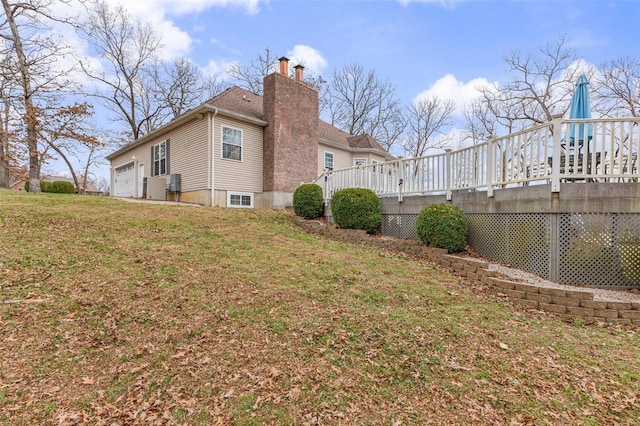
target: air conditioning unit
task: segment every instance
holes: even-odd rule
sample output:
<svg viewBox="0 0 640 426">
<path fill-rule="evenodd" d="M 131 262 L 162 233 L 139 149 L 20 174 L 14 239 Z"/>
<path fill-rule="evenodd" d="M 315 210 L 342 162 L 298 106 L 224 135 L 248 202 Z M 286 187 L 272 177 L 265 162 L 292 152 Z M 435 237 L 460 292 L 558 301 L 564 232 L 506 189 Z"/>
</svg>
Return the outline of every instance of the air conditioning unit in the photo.
<svg viewBox="0 0 640 426">
<path fill-rule="evenodd" d="M 170 176 L 169 187 L 169 191 L 172 192 L 180 192 L 181 190 L 181 174 L 171 174 Z"/>
<path fill-rule="evenodd" d="M 162 177 L 148 177 L 147 182 L 146 199 L 151 200 L 155 200 L 166 201 L 166 178 Z"/>
</svg>

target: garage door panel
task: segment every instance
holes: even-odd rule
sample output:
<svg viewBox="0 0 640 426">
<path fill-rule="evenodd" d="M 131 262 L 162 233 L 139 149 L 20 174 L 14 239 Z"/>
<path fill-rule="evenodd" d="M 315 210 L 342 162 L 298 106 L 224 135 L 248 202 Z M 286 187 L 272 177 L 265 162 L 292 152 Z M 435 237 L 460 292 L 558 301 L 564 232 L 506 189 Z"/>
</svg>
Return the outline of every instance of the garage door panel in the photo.
<svg viewBox="0 0 640 426">
<path fill-rule="evenodd" d="M 114 178 L 114 195 L 120 197 L 134 197 L 135 181 L 135 171 L 133 162 L 128 164 L 123 166 L 115 169 Z"/>
</svg>

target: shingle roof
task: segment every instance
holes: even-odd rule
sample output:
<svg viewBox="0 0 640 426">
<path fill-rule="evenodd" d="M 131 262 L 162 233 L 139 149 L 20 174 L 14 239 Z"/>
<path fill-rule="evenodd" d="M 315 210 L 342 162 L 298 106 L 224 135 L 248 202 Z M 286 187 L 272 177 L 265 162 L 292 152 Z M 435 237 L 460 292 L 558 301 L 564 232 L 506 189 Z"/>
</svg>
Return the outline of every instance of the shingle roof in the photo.
<svg viewBox="0 0 640 426">
<path fill-rule="evenodd" d="M 318 129 L 318 133 L 320 138 L 336 143 L 347 146 L 350 146 L 348 140 L 350 136 L 349 134 L 341 130 L 322 120 L 319 120 Z"/>
<path fill-rule="evenodd" d="M 382 147 L 373 137 L 368 134 L 362 134 L 364 135 L 352 136 L 348 138 L 349 145 L 353 148 L 374 149 L 385 151 Z"/>
<path fill-rule="evenodd" d="M 253 93 L 235 86 L 226 90 L 205 103 L 208 105 L 224 109 L 258 119 L 263 121 L 263 100 L 262 96 Z"/>
<path fill-rule="evenodd" d="M 326 140 L 353 148 L 362 149 L 376 149 L 385 152 L 384 148 L 371 136 L 367 134 L 353 136 L 319 119 L 319 137 Z"/>
</svg>

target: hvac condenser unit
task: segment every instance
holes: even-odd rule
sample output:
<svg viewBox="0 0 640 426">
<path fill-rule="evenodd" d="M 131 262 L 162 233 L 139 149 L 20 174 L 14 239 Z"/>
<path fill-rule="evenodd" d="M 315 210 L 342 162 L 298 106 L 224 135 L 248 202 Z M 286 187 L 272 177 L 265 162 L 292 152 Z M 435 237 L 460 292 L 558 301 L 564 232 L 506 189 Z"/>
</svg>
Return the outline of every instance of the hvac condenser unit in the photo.
<svg viewBox="0 0 640 426">
<path fill-rule="evenodd" d="M 166 178 L 162 177 L 147 177 L 147 184 L 146 199 L 151 200 L 155 200 L 166 201 Z"/>
</svg>

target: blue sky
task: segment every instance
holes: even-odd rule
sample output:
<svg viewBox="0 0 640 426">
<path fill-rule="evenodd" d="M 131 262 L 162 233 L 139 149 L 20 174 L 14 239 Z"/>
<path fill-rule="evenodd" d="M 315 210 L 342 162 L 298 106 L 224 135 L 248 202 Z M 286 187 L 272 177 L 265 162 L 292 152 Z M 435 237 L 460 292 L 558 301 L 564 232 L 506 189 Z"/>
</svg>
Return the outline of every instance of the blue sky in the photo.
<svg viewBox="0 0 640 426">
<path fill-rule="evenodd" d="M 366 70 L 375 70 L 380 78 L 393 83 L 403 104 L 408 104 L 422 94 L 452 98 L 458 105 L 459 114 L 464 104 L 477 95 L 476 86 L 509 79 L 502 57 L 516 50 L 535 53 L 540 46 L 565 34 L 580 58 L 590 64 L 598 65 L 623 56 L 640 54 L 638 27 L 640 20 L 640 0 L 607 1 L 591 0 L 501 0 L 377 0 L 373 1 L 361 0 L 109 0 L 110 3 L 121 3 L 135 16 L 143 20 L 150 20 L 164 39 L 163 57 L 187 56 L 206 71 L 223 76 L 228 65 L 235 62 L 247 65 L 268 47 L 278 56 L 288 56 L 294 61 L 302 56 L 309 73 L 329 78 L 334 69 L 358 63 Z"/>
<path fill-rule="evenodd" d="M 235 6 L 216 6 L 212 1 L 198 13 L 177 14 L 167 7 L 165 17 L 190 36 L 192 42 L 186 54 L 204 68 L 211 63 L 219 66 L 236 61 L 247 64 L 268 45 L 276 54 L 292 56 L 296 46 L 306 46 L 313 51 L 305 60 L 311 73 L 329 76 L 332 70 L 348 64 L 359 63 L 367 69 L 375 69 L 379 76 L 395 84 L 403 102 L 409 102 L 421 92 L 427 90 L 447 74 L 454 75 L 459 85 L 465 85 L 480 77 L 490 81 L 504 81 L 507 77 L 503 56 L 515 50 L 534 53 L 541 45 L 565 33 L 579 56 L 589 63 L 597 65 L 624 55 L 638 55 L 638 45 L 633 34 L 640 21 L 640 1 L 492 1 L 484 0 L 432 2 L 383 0 L 373 1 L 283 1 L 275 0 L 268 2 L 248 2 L 251 8 Z"/>
</svg>

